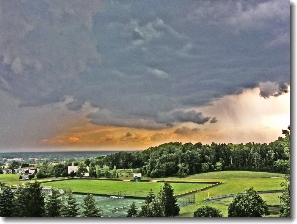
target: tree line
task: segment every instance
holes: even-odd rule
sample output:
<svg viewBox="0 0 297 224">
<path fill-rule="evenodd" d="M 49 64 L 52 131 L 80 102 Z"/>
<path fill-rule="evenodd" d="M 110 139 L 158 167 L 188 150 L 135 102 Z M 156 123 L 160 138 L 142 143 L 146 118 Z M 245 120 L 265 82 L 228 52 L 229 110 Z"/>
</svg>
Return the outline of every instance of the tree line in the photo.
<svg viewBox="0 0 297 224">
<path fill-rule="evenodd" d="M 42 192 L 42 188 L 39 182 L 35 181 L 34 183 L 27 183 L 25 186 L 19 185 L 14 192 L 9 186 L 2 186 L 2 192 L 0 195 L 0 216 L 3 217 L 79 217 L 101 217 L 102 213 L 92 194 L 88 194 L 83 198 L 83 202 L 80 207 L 75 196 L 73 195 L 71 190 L 67 190 L 61 194 L 58 189 L 53 188 L 51 195 L 46 195 Z"/>
<path fill-rule="evenodd" d="M 189 143 L 184 144 L 177 142 L 166 143 L 143 151 L 130 153 L 126 152 L 120 152 L 102 157 L 98 157 L 92 160 L 89 164 L 113 167 L 115 166 L 119 169 L 130 168 L 139 169 L 140 172 L 149 177 L 166 177 L 173 176 L 184 177 L 188 175 L 214 171 L 236 170 L 257 171 L 286 173 L 290 165 L 290 134 L 284 130 L 285 137 L 280 137 L 275 141 L 268 144 L 253 143 L 241 144 L 218 144 L 214 143 L 204 145 L 199 142 L 195 144 Z"/>
<path fill-rule="evenodd" d="M 77 172 L 68 174 L 68 167 L 73 162 L 60 163 L 54 166 L 47 162 L 45 162 L 40 166 L 37 174 L 37 178 L 43 178 L 52 176 L 59 177 L 75 176 L 82 177 L 87 171 L 90 177 L 109 177 L 113 178 L 118 177 L 116 169 L 134 169 L 135 172 L 140 172 L 145 176 L 154 178 L 175 176 L 180 177 L 185 177 L 193 174 L 217 171 L 235 170 L 256 171 L 286 173 L 290 165 L 290 135 L 287 130 L 283 130 L 284 137 L 280 137 L 275 141 L 268 144 L 263 144 L 251 142 L 246 144 L 219 144 L 215 143 L 203 145 L 199 142 L 195 144 L 190 143 L 172 142 L 149 148 L 147 150 L 134 152 L 125 152 L 123 151 L 104 156 L 100 156 L 82 161 L 76 161 L 74 165 L 78 166 Z"/>
<path fill-rule="evenodd" d="M 2 192 L 0 195 L 0 216 L 3 217 L 102 217 L 102 211 L 92 194 L 88 194 L 84 197 L 81 206 L 77 201 L 71 190 L 67 190 L 62 193 L 57 189 L 53 188 L 51 194 L 47 195 L 43 193 L 39 182 L 35 181 L 34 183 L 27 183 L 25 186 L 19 185 L 14 192 L 9 186 L 2 186 Z M 180 209 L 176 198 L 174 195 L 174 191 L 169 183 L 165 182 L 163 187 L 156 196 L 151 190 L 145 200 L 145 204 L 141 206 L 141 210 L 138 211 L 133 201 L 127 213 L 127 217 L 169 217 L 178 216 Z"/>
</svg>

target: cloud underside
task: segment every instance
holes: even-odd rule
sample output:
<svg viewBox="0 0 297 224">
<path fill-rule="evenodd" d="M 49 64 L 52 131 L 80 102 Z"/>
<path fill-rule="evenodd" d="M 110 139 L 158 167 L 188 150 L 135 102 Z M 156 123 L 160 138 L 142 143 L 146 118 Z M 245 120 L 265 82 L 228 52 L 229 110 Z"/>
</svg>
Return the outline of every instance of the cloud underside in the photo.
<svg viewBox="0 0 297 224">
<path fill-rule="evenodd" d="M 88 103 L 96 112 L 92 111 L 87 116 L 90 123 L 98 125 L 107 125 L 153 129 L 159 129 L 189 122 L 199 125 L 220 122 L 217 118 L 192 109 L 210 104 L 226 95 L 239 94 L 245 89 L 260 88 L 260 96 L 267 98 L 286 93 L 290 82 L 290 14 L 289 3 L 285 1 L 229 1 L 225 3 L 213 1 L 188 1 L 187 4 L 177 1 L 168 5 L 158 1 L 135 3 L 116 1 L 102 3 L 96 0 L 82 1 L 78 0 L 72 1 L 1 1 L 0 38 L 0 88 L 21 100 L 20 106 L 40 106 L 52 103 L 63 102 L 71 97 L 71 101 L 66 103 L 66 108 L 71 111 L 80 111 Z M 186 132 L 182 129 L 176 132 Z"/>
</svg>

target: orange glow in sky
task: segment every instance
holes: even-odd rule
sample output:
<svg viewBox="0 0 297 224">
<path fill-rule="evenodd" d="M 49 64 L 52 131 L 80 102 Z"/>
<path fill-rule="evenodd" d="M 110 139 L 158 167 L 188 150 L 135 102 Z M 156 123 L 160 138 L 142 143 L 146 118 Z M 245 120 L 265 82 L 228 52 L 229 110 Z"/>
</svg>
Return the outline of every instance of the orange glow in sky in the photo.
<svg viewBox="0 0 297 224">
<path fill-rule="evenodd" d="M 194 143 L 201 142 L 204 144 L 219 143 L 245 143 L 249 142 L 268 143 L 277 139 L 281 134 L 281 130 L 286 128 L 290 123 L 290 94 L 286 94 L 276 97 L 269 97 L 267 100 L 259 96 L 259 88 L 251 89 L 237 95 L 226 96 L 214 102 L 212 105 L 196 109 L 217 118 L 218 122 L 201 125 L 190 123 L 185 123 L 179 126 L 158 130 L 152 130 L 123 127 L 101 126 L 88 123 L 84 118 L 79 118 L 83 121 L 73 123 L 70 127 L 66 125 L 68 128 L 57 134 L 52 138 L 42 140 L 41 145 L 52 148 L 59 147 L 72 149 L 107 150 L 120 150 L 124 149 L 129 150 L 142 150 L 167 142 L 176 141 L 185 143 L 190 142 Z"/>
</svg>

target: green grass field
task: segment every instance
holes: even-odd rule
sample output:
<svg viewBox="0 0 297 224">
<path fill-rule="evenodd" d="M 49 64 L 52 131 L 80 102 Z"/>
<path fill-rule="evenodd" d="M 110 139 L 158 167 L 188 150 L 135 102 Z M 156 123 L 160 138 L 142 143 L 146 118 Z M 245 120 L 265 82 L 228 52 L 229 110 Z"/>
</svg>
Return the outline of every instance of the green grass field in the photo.
<svg viewBox="0 0 297 224">
<path fill-rule="evenodd" d="M 223 217 L 228 217 L 228 207 L 231 202 L 232 202 L 233 198 L 226 198 L 228 199 L 223 199 L 219 201 L 211 202 L 196 202 L 195 204 L 191 204 L 187 206 L 181 208 L 179 217 L 193 217 L 193 213 L 200 207 L 207 205 L 215 208 L 221 211 Z M 269 208 L 269 210 L 273 209 L 272 206 L 279 206 L 280 202 L 279 199 L 280 193 L 275 193 L 271 194 L 262 194 L 260 195 L 266 202 Z M 278 217 L 278 215 L 271 212 L 271 213 L 268 217 Z"/>
<path fill-rule="evenodd" d="M 67 180 L 54 182 L 50 182 L 42 183 L 43 186 L 52 186 L 61 189 L 70 189 L 75 192 L 91 193 L 96 194 L 100 194 L 117 195 L 120 191 L 122 195 L 130 196 L 137 196 L 144 197 L 148 195 L 150 188 L 156 195 L 164 184 L 165 183 L 155 182 L 125 182 L 121 181 L 99 180 L 78 179 L 76 180 Z M 207 186 L 210 184 L 190 183 L 171 183 L 175 194 L 183 193 L 202 188 Z"/>
<path fill-rule="evenodd" d="M 0 182 L 5 183 L 5 184 L 10 186 L 11 185 L 17 185 L 21 183 L 21 181 L 19 181 L 19 175 L 17 174 L 0 174 Z M 23 184 L 25 182 L 24 180 Z"/>
<path fill-rule="evenodd" d="M 245 171 L 222 171 L 220 172 L 214 172 L 197 174 L 189 176 L 185 178 L 167 177 L 169 178 L 153 178 L 160 180 L 175 180 L 189 182 L 222 182 L 222 184 L 207 190 L 199 192 L 195 194 L 195 203 L 181 208 L 180 213 L 180 217 L 192 217 L 194 212 L 200 207 L 204 205 L 210 205 L 222 211 L 223 216 L 227 218 L 228 210 L 228 206 L 232 199 L 226 199 L 214 202 L 204 202 L 203 200 L 209 196 L 212 197 L 224 195 L 241 193 L 252 187 L 257 191 L 278 190 L 282 189 L 280 184 L 284 181 L 284 175 L 276 173 L 257 172 Z M 65 189 L 69 188 L 76 192 L 84 192 L 101 194 L 116 195 L 120 192 L 125 195 L 146 197 L 150 189 L 152 189 L 154 193 L 158 193 L 163 184 L 160 182 L 128 182 L 104 180 L 76 179 L 74 180 L 68 180 L 42 183 L 43 186 L 52 186 L 58 188 Z M 192 183 L 171 183 L 175 194 L 179 194 L 202 188 L 210 184 Z M 2 174 L 0 177 L 0 182 L 4 182 L 8 185 L 26 183 L 23 181 L 18 181 L 18 175 L 10 174 Z M 278 206 L 280 203 L 279 199 L 280 193 L 274 194 L 261 194 L 261 197 L 266 201 L 269 206 Z M 278 216 L 277 214 L 273 214 L 268 217 Z"/>
<path fill-rule="evenodd" d="M 18 185 L 22 185 L 27 183 L 28 182 L 34 182 L 34 180 L 28 180 L 20 181 L 19 178 L 19 174 L 0 174 L 0 182 L 1 182 L 7 185 L 8 186 L 16 187 Z M 37 181 L 43 182 L 45 181 L 55 179 L 59 179 L 57 178 L 47 178 L 43 179 Z"/>
<path fill-rule="evenodd" d="M 196 174 L 188 176 L 185 178 L 170 178 L 172 177 L 166 178 L 158 178 L 160 179 L 164 179 L 164 180 L 168 179 L 173 180 L 179 180 L 183 179 L 190 180 L 202 180 L 204 181 L 206 179 L 225 179 L 244 178 L 279 178 L 283 179 L 284 178 L 284 174 L 274 173 L 263 172 L 243 171 L 218 171 L 216 172 L 212 172 Z"/>
<path fill-rule="evenodd" d="M 224 183 L 220 185 L 205 191 L 200 192 L 195 194 L 195 199 L 196 203 L 181 208 L 180 215 L 182 217 L 192 217 L 194 212 L 200 207 L 204 205 L 208 205 L 216 208 L 222 211 L 223 216 L 227 218 L 228 212 L 228 206 L 232 199 L 225 199 L 220 201 L 212 202 L 204 202 L 203 200 L 208 197 L 208 191 L 211 197 L 219 196 L 224 195 L 241 193 L 248 189 L 252 187 L 257 191 L 278 190 L 282 189 L 280 185 L 284 180 L 284 175 L 282 174 L 259 172 L 237 171 L 223 171 L 221 172 L 215 172 L 199 174 L 193 175 L 186 178 L 189 179 L 194 180 L 212 181 L 216 181 Z M 278 199 L 279 194 L 268 194 L 266 195 L 261 195 L 268 205 L 280 205 L 279 198 Z"/>
</svg>

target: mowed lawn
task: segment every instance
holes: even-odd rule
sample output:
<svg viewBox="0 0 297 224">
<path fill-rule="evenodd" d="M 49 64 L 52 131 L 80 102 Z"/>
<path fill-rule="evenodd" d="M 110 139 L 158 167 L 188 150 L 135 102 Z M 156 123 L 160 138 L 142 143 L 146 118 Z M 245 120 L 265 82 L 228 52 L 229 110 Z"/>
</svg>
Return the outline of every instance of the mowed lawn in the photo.
<svg viewBox="0 0 297 224">
<path fill-rule="evenodd" d="M 101 180 L 79 179 L 74 180 L 67 180 L 54 182 L 50 182 L 42 183 L 42 186 L 52 186 L 56 188 L 63 189 L 70 189 L 75 192 L 91 193 L 98 194 L 118 195 L 120 193 L 127 196 L 137 196 L 144 197 L 148 195 L 150 188 L 156 195 L 165 184 L 161 182 L 127 182 L 121 181 Z M 170 183 L 170 184 L 174 190 L 174 194 L 179 194 L 192 191 L 198 189 L 199 189 L 207 186 L 211 184 L 197 183 Z"/>
<path fill-rule="evenodd" d="M 201 173 L 188 176 L 185 178 L 176 178 L 172 177 L 166 178 L 158 178 L 160 179 L 164 179 L 164 180 L 168 179 L 173 180 L 175 179 L 180 180 L 186 179 L 187 180 L 197 180 L 214 179 L 224 179 L 243 178 L 284 178 L 284 174 L 276 173 L 261 172 L 245 171 L 217 171 L 215 172 Z"/>
<path fill-rule="evenodd" d="M 16 185 L 24 183 L 26 181 L 22 182 L 24 181 L 19 181 L 19 176 L 21 175 L 15 174 L 0 174 L 0 182 L 4 183 L 9 186 L 12 185 Z"/>
<path fill-rule="evenodd" d="M 231 202 L 232 202 L 233 198 L 226 198 L 228 199 L 223 199 L 218 201 L 212 202 L 203 202 L 205 201 L 199 202 L 195 201 L 197 202 L 195 204 L 191 204 L 187 206 L 181 208 L 179 217 L 193 217 L 193 213 L 200 207 L 207 205 L 215 208 L 221 211 L 223 217 L 228 217 L 228 207 Z M 280 205 L 280 201 L 279 197 L 282 193 L 274 193 L 272 194 L 260 194 L 260 195 L 266 202 L 269 208 L 270 210 L 272 206 L 276 206 Z M 267 217 L 279 217 L 279 215 L 272 214 Z"/>
<path fill-rule="evenodd" d="M 160 180 L 175 180 L 189 182 L 222 182 L 222 184 L 195 194 L 195 203 L 181 208 L 180 213 L 180 217 L 193 217 L 193 213 L 200 207 L 204 205 L 208 205 L 216 208 L 222 211 L 223 216 L 227 218 L 228 212 L 228 206 L 233 199 L 232 198 L 214 202 L 204 202 L 203 200 L 209 196 L 212 197 L 224 195 L 241 193 L 252 187 L 257 191 L 278 190 L 282 189 L 281 184 L 284 180 L 284 175 L 276 173 L 257 172 L 245 171 L 222 171 L 220 172 L 211 172 L 192 175 L 185 178 L 167 177 L 169 178 L 154 178 Z M 44 186 L 51 186 L 62 189 L 72 189 L 72 191 L 79 192 L 116 195 L 120 192 L 125 195 L 146 197 L 151 188 L 156 195 L 164 183 L 160 182 L 129 182 L 102 180 L 78 179 L 73 180 L 66 180 L 54 182 L 46 182 L 41 184 Z M 174 190 L 174 194 L 179 194 L 202 188 L 211 184 L 191 183 L 170 183 Z M 282 193 L 276 193 L 274 194 L 261 194 L 261 197 L 266 201 L 269 206 L 277 206 L 280 204 L 279 197 Z M 18 180 L 18 175 L 10 174 L 2 174 L 0 177 L 0 182 L 11 184 L 14 184 L 25 183 Z M 279 215 L 272 215 L 269 217 L 277 216 Z"/>
<path fill-rule="evenodd" d="M 211 181 L 215 181 L 222 182 L 222 184 L 213 188 L 195 194 L 195 203 L 181 208 L 180 215 L 182 217 L 192 217 L 194 212 L 200 207 L 204 205 L 208 205 L 216 208 L 222 211 L 223 216 L 227 218 L 228 210 L 228 205 L 234 199 L 225 199 L 220 201 L 212 202 L 204 202 L 203 200 L 209 196 L 212 197 L 224 195 L 241 193 L 248 189 L 252 187 L 257 191 L 278 190 L 282 190 L 281 184 L 284 180 L 284 175 L 282 174 L 260 172 L 238 171 L 221 171 L 223 172 L 218 172 L 199 174 L 193 175 L 186 178 L 189 179 L 196 180 Z M 278 205 L 280 204 L 278 196 L 281 194 L 261 194 L 261 197 L 266 201 L 268 205 Z M 204 179 L 201 177 L 208 178 L 210 179 Z"/>
<path fill-rule="evenodd" d="M 30 183 L 32 183 L 36 180 L 19 180 L 19 174 L 0 174 L 0 182 L 1 182 L 8 186 L 16 187 L 18 185 L 23 185 L 29 182 Z M 42 182 L 55 179 L 59 179 L 57 178 L 45 178 L 43 179 L 38 179 L 39 182 Z"/>
</svg>

